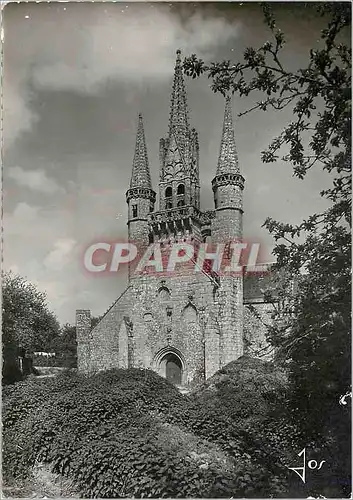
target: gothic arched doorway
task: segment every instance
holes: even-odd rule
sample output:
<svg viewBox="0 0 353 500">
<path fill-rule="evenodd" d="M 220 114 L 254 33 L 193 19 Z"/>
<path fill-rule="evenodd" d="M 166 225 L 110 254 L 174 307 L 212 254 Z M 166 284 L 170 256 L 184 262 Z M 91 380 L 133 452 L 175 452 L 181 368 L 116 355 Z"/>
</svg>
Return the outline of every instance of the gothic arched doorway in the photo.
<svg viewBox="0 0 353 500">
<path fill-rule="evenodd" d="M 163 360 L 165 364 L 165 376 L 167 380 L 171 383 L 175 385 L 181 385 L 182 379 L 182 365 L 180 360 L 174 353 L 170 353 L 165 356 Z"/>
<path fill-rule="evenodd" d="M 153 367 L 157 372 L 160 376 L 164 377 L 171 383 L 178 386 L 182 386 L 185 382 L 186 371 L 184 358 L 181 352 L 177 349 L 173 347 L 169 346 L 160 350 L 155 356 L 153 362 Z"/>
</svg>

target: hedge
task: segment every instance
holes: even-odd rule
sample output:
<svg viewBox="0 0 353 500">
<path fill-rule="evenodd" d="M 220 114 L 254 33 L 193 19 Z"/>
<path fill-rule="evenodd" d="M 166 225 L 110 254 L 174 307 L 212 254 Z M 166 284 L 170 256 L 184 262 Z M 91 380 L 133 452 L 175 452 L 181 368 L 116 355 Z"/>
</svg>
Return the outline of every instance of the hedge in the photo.
<svg viewBox="0 0 353 500">
<path fill-rule="evenodd" d="M 266 412 L 265 398 L 258 392 L 263 405 L 260 415 L 250 400 L 234 413 L 231 402 L 223 408 L 214 402 L 226 399 L 226 393 L 230 399 L 232 392 L 221 380 L 217 382 L 217 391 L 213 398 L 201 392 L 195 396 L 184 396 L 173 386 L 150 370 L 128 369 L 103 372 L 88 377 L 72 373 L 63 373 L 54 378 L 37 380 L 33 377 L 4 390 L 3 422 L 4 426 L 3 470 L 5 477 L 23 477 L 30 473 L 32 466 L 38 461 L 50 464 L 53 471 L 73 479 L 82 496 L 91 498 L 146 497 L 202 497 L 206 498 L 280 496 L 286 495 L 287 479 L 281 459 L 273 456 L 273 450 L 264 445 L 266 436 L 261 436 L 261 443 L 256 443 L 256 429 L 271 417 Z M 281 445 L 274 449 L 282 456 Z"/>
</svg>

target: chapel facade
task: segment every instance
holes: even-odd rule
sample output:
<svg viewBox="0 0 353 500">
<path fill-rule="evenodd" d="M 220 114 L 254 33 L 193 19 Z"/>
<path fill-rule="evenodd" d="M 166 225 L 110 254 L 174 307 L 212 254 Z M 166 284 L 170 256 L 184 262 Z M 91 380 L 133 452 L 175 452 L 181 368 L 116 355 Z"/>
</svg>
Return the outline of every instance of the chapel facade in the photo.
<svg viewBox="0 0 353 500">
<path fill-rule="evenodd" d="M 113 368 L 150 368 L 177 385 L 188 387 L 208 378 L 225 365 L 245 354 L 266 353 L 265 326 L 269 319 L 270 309 L 263 296 L 261 276 L 248 276 L 244 273 L 229 276 L 218 274 L 207 266 L 195 272 L 196 260 L 192 259 L 189 264 L 171 272 L 136 272 L 136 263 L 129 266 L 129 277 L 126 289 L 107 311 L 95 328 L 91 329 L 90 310 L 76 310 L 78 369 L 83 372 L 91 372 Z M 187 242 L 197 248 L 205 242 L 220 244 L 242 239 L 243 225 L 243 193 L 245 182 L 238 160 L 232 116 L 231 99 L 226 97 L 219 156 L 212 184 L 215 207 L 211 210 L 201 210 L 200 201 L 199 143 L 197 131 L 190 126 L 185 82 L 182 71 L 181 54 L 177 52 L 171 95 L 169 124 L 166 136 L 160 140 L 160 162 L 158 196 L 152 185 L 142 115 L 138 117 L 137 133 L 130 185 L 126 193 L 128 209 L 128 239 L 138 247 L 140 256 L 150 245 L 159 244 L 164 262 L 170 245 L 176 242 Z"/>
</svg>

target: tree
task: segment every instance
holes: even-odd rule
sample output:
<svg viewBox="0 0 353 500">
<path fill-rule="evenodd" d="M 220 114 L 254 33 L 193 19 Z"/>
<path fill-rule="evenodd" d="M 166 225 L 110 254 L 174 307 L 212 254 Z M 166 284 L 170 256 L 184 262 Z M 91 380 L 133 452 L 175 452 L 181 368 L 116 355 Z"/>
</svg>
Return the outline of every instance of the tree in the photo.
<svg viewBox="0 0 353 500">
<path fill-rule="evenodd" d="M 53 358 L 53 361 L 56 367 L 57 366 L 68 368 L 77 368 L 77 351 L 76 330 L 76 326 L 67 323 L 63 325 L 58 336 L 51 342 L 49 350 L 52 352 L 55 352 L 55 358 Z"/>
<path fill-rule="evenodd" d="M 3 368 L 3 373 L 4 381 L 19 377 L 19 375 L 16 369 L 16 359 L 19 349 L 29 352 L 44 350 L 49 343 L 59 334 L 59 324 L 55 316 L 48 308 L 45 294 L 38 291 L 35 286 L 28 282 L 23 278 L 10 272 L 2 272 L 2 294 L 3 298 L 2 309 L 2 332 L 3 354 L 4 359 Z"/>
<path fill-rule="evenodd" d="M 77 368 L 77 347 L 76 326 L 66 323 L 61 329 L 59 334 L 50 344 L 48 348 L 50 351 L 55 352 L 55 358 L 52 359 L 56 366 L 60 366 L 68 368 Z M 91 317 L 91 328 L 93 329 L 99 322 L 102 316 L 96 317 Z"/>
<path fill-rule="evenodd" d="M 95 326 L 99 323 L 103 316 L 104 315 L 102 315 L 95 317 L 96 316 L 92 316 L 91 319 L 91 329 L 95 328 Z"/>
<path fill-rule="evenodd" d="M 294 175 L 303 180 L 312 168 L 320 168 L 332 175 L 332 187 L 319 193 L 331 204 L 328 209 L 294 225 L 267 218 L 264 224 L 276 241 L 274 252 L 277 259 L 276 269 L 287 273 L 295 285 L 280 308 L 274 309 L 273 323 L 269 329 L 270 342 L 276 347 L 278 356 L 289 368 L 291 387 L 288 399 L 288 406 L 295 421 L 299 422 L 304 438 L 330 434 L 336 444 L 336 456 L 341 455 L 341 467 L 346 467 L 345 473 L 348 478 L 350 419 L 346 411 L 338 404 L 341 395 L 349 391 L 351 380 L 350 340 L 351 324 L 351 248 L 350 244 L 351 214 L 351 50 L 344 41 L 351 24 L 351 4 L 341 3 L 326 3 L 314 6 L 326 24 L 321 33 L 321 41 L 317 48 L 311 48 L 306 66 L 294 71 L 290 70 L 282 59 L 282 50 L 285 44 L 285 35 L 277 26 L 273 11 L 267 3 L 263 5 L 263 15 L 272 39 L 258 48 L 246 48 L 241 62 L 224 61 L 207 65 L 194 54 L 184 61 L 184 72 L 194 78 L 205 73 L 212 81 L 212 89 L 225 95 L 230 92 L 243 96 L 256 95 L 260 92 L 263 97 L 245 112 L 291 109 L 294 117 L 261 155 L 264 164 L 281 159 L 292 166 Z"/>
<path fill-rule="evenodd" d="M 334 175 L 332 188 L 321 193 L 325 197 L 332 201 L 332 207 L 324 214 L 316 214 L 296 228 L 287 225 L 274 227 L 269 219 L 265 224 L 271 232 L 275 233 L 277 227 L 281 232 L 280 237 L 284 239 L 285 235 L 297 236 L 298 232 L 311 230 L 326 223 L 333 225 L 342 220 L 351 224 L 351 50 L 344 44 L 339 42 L 339 38 L 351 23 L 351 9 L 348 3 L 322 4 L 318 8 L 320 15 L 331 15 L 327 27 L 322 30 L 323 48 L 311 49 L 308 64 L 305 68 L 300 68 L 295 72 L 288 70 L 280 59 L 280 53 L 285 44 L 285 36 L 277 26 L 269 4 L 263 4 L 264 17 L 273 39 L 264 43 L 259 49 L 247 48 L 244 53 L 244 61 L 233 64 L 229 61 L 207 65 L 194 54 L 184 60 L 184 72 L 193 78 L 205 73 L 212 79 L 212 90 L 224 94 L 231 92 L 244 96 L 260 92 L 266 97 L 239 116 L 258 109 L 265 111 L 271 108 L 278 111 L 291 107 L 295 119 L 285 127 L 280 135 L 273 140 L 268 149 L 261 154 L 264 163 L 274 162 L 279 158 L 280 151 L 287 147 L 282 160 L 292 163 L 294 174 L 302 180 L 309 170 L 318 165 Z"/>
</svg>

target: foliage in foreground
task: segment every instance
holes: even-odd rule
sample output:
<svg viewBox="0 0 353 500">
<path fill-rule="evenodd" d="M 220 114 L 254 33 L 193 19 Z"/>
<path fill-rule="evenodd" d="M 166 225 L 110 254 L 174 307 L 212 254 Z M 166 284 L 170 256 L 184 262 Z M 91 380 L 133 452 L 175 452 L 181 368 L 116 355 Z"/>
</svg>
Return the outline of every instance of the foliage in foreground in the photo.
<svg viewBox="0 0 353 500">
<path fill-rule="evenodd" d="M 295 462 L 298 449 L 302 444 L 295 428 L 286 423 L 285 415 L 275 411 L 278 406 L 277 396 L 283 401 L 286 384 L 285 375 L 272 364 L 244 357 L 232 363 L 216 374 L 206 388 L 190 396 L 184 396 L 173 386 L 152 371 L 135 369 L 106 371 L 89 377 L 68 372 L 51 379 L 31 379 L 5 388 L 3 408 L 4 437 L 3 468 L 5 478 L 22 478 L 29 474 L 35 464 L 43 462 L 49 464 L 53 471 L 69 478 L 84 497 L 228 497 L 278 497 L 323 494 L 322 486 L 309 485 L 302 490 L 298 480 L 291 485 L 287 467 Z M 337 489 L 330 492 L 332 496 L 341 496 Z"/>
<path fill-rule="evenodd" d="M 51 464 L 53 471 L 72 478 L 84 497 L 200 497 L 259 496 L 269 489 L 274 493 L 280 493 L 284 480 L 275 477 L 246 453 L 242 444 L 243 438 L 229 419 L 225 418 L 221 411 L 206 406 L 180 394 L 177 389 L 151 371 L 132 370 L 113 370 L 89 377 L 65 373 L 53 379 L 42 380 L 30 379 L 4 390 L 4 477 L 24 477 L 39 460 Z"/>
</svg>

